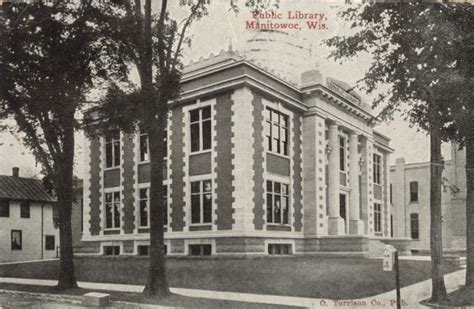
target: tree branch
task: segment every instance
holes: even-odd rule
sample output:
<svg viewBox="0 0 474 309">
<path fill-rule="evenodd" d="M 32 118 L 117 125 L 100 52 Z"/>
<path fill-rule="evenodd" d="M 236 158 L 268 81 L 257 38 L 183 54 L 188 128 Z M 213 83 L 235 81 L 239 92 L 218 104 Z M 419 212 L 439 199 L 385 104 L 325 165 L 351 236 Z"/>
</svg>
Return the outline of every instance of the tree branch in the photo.
<svg viewBox="0 0 474 309">
<path fill-rule="evenodd" d="M 177 59 L 179 55 L 186 31 L 192 20 L 203 2 L 200 0 L 198 0 L 197 4 L 193 5 L 191 12 L 186 21 L 181 31 L 179 40 L 178 44 L 174 53 L 174 57 L 172 63 L 171 62 L 172 67 L 167 69 L 169 69 L 174 70 L 176 65 Z"/>
</svg>

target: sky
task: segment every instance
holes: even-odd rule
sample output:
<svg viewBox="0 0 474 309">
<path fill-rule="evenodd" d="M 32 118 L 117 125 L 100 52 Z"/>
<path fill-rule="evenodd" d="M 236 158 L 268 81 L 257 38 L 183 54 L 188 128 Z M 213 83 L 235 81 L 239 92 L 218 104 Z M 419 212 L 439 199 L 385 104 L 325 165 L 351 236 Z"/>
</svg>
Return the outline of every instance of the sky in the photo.
<svg viewBox="0 0 474 309">
<path fill-rule="evenodd" d="M 309 48 L 311 54 L 309 58 L 295 57 L 294 61 L 304 65 L 304 69 L 317 69 L 327 76 L 331 76 L 353 85 L 363 76 L 371 60 L 370 55 L 364 55 L 352 61 L 341 63 L 328 59 L 330 49 L 323 44 L 323 40 L 336 35 L 342 35 L 351 31 L 349 26 L 336 14 L 345 7 L 332 1 L 296 0 L 281 0 L 277 12 L 282 14 L 281 19 L 273 19 L 272 22 L 291 23 L 297 22 L 302 30 L 288 30 L 293 42 Z M 209 15 L 191 25 L 189 34 L 192 38 L 191 46 L 185 48 L 183 61 L 186 65 L 190 60 L 197 61 L 202 57 L 206 58 L 212 53 L 216 54 L 223 49 L 228 49 L 230 44 L 234 50 L 243 52 L 249 49 L 247 40 L 255 36 L 256 32 L 245 28 L 246 21 L 252 21 L 252 14 L 243 6 L 244 0 L 236 0 L 241 9 L 239 13 L 230 11 L 229 0 L 211 0 Z M 375 129 L 391 139 L 391 147 L 396 150 L 391 156 L 391 163 L 395 162 L 395 158 L 404 157 L 407 163 L 429 161 L 429 141 L 426 135 L 409 126 L 399 115 L 392 122 L 379 125 Z M 8 133 L 0 133 L 0 174 L 10 174 L 12 166 L 20 166 L 20 174 L 28 177 L 38 175 L 40 170 L 30 152 L 21 145 L 21 138 Z M 293 16 L 298 12 L 305 14 L 324 14 L 320 22 L 326 24 L 326 30 L 313 30 L 307 29 L 306 20 L 300 20 L 288 19 L 289 14 Z M 83 173 L 83 151 L 84 137 L 79 132 L 76 136 L 76 153 L 75 174 L 82 179 Z M 271 50 L 262 57 L 265 63 L 278 67 L 282 59 L 277 50 Z M 179 21 L 186 16 L 187 9 L 177 5 L 178 1 L 171 1 L 171 16 Z M 449 145 L 444 145 L 443 151 L 446 160 L 450 158 Z M 370 103 L 371 97 L 361 93 L 366 102 Z M 153 1 L 156 6 L 159 1 Z"/>
</svg>

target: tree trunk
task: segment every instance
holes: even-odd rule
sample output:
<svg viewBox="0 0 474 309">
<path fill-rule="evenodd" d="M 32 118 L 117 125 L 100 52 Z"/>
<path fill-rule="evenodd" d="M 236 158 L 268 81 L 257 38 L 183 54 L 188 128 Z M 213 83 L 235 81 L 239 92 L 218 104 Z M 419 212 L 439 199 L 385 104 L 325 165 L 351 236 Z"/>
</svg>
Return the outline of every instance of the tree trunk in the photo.
<svg viewBox="0 0 474 309">
<path fill-rule="evenodd" d="M 430 221 L 431 219 L 430 232 L 431 265 L 432 291 L 431 301 L 437 303 L 447 299 L 447 294 L 443 274 L 441 269 L 443 249 L 442 244 L 442 219 L 441 196 L 441 181 L 443 166 L 441 154 L 441 127 L 436 119 L 436 115 L 433 111 L 433 117 L 431 117 L 430 130 L 431 152 L 431 163 L 430 167 L 431 176 L 430 185 L 431 189 L 430 200 Z"/>
<path fill-rule="evenodd" d="M 150 155 L 150 167 L 151 172 L 150 179 L 150 256 L 148 277 L 144 292 L 147 296 L 158 296 L 163 297 L 169 295 L 169 289 L 166 275 L 164 245 L 164 232 L 163 228 L 165 209 L 163 183 L 163 169 L 165 153 L 165 148 L 164 137 L 167 118 L 166 115 L 159 115 L 159 119 L 154 121 L 151 125 L 148 131 Z M 159 104 L 166 104 L 166 102 L 159 102 Z"/>
<path fill-rule="evenodd" d="M 61 290 L 69 288 L 77 287 L 74 268 L 74 259 L 72 241 L 71 214 L 72 209 L 73 179 L 74 145 L 75 140 L 74 135 L 73 121 L 64 124 L 65 132 L 63 143 L 63 153 L 60 162 L 54 162 L 57 169 L 56 183 L 55 185 L 58 200 L 57 203 L 59 217 L 60 237 L 60 265 L 58 283 L 57 288 Z"/>
<path fill-rule="evenodd" d="M 465 150 L 466 150 L 466 223 L 466 258 L 467 262 L 466 266 L 466 280 L 465 284 L 467 288 L 474 290 L 474 134 L 470 134 L 470 136 L 466 136 Z"/>
<path fill-rule="evenodd" d="M 150 205 L 149 209 L 150 213 L 150 235 L 149 268 L 147 281 L 143 293 L 148 296 L 158 296 L 163 297 L 169 295 L 169 289 L 166 274 L 164 251 L 164 232 L 163 227 L 165 206 L 163 202 L 163 168 L 165 152 L 164 143 L 164 136 L 167 118 L 167 100 L 161 100 L 153 82 L 152 38 L 151 25 L 152 25 L 151 0 L 146 0 L 144 8 L 143 30 L 141 60 L 139 66 L 142 90 L 142 111 L 145 129 L 148 135 L 148 142 L 150 154 Z"/>
</svg>

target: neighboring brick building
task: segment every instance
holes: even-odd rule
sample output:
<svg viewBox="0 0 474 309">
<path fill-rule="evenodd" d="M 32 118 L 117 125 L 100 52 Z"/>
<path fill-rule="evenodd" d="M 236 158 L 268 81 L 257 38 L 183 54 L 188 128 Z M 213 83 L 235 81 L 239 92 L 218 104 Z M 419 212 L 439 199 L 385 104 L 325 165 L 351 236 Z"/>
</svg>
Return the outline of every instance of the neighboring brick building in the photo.
<svg viewBox="0 0 474 309">
<path fill-rule="evenodd" d="M 394 237 L 412 237 L 411 249 L 421 252 L 429 252 L 430 248 L 430 162 L 406 164 L 404 158 L 396 159 L 396 165 L 391 167 L 392 209 L 394 225 Z M 466 189 L 465 156 L 464 150 L 458 150 L 454 144 L 451 151 L 451 160 L 446 161 L 442 176 L 443 180 L 442 197 L 442 212 L 443 248 L 444 252 L 464 251 L 466 247 Z"/>
<path fill-rule="evenodd" d="M 168 207 L 165 238 L 168 255 L 288 254 L 328 252 L 366 256 L 371 248 L 380 248 L 381 241 L 390 241 L 389 168 L 389 139 L 373 131 L 371 111 L 345 83 L 322 75 L 315 70 L 302 73 L 302 81 L 299 86 L 287 81 L 230 50 L 186 66 L 182 78 L 180 99 L 170 104 L 171 113 L 167 135 L 168 158 L 165 171 Z M 84 202 L 83 254 L 146 254 L 149 240 L 148 211 L 149 166 L 146 134 L 132 135 L 111 132 L 108 136 L 85 141 Z"/>
<path fill-rule="evenodd" d="M 8 176 L 0 175 L 0 262 L 32 260 L 46 259 L 56 257 L 56 247 L 59 241 L 58 230 L 54 225 L 53 212 L 53 204 L 55 201 L 44 189 L 40 180 L 28 178 L 19 177 L 19 168 L 13 168 L 13 176 Z"/>
</svg>

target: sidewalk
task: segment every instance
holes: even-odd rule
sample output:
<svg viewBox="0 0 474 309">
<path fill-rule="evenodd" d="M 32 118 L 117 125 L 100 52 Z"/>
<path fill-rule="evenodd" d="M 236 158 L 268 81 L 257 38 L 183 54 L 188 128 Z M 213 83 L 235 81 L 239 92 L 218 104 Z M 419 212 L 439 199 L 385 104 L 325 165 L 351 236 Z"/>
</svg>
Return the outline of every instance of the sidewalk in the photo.
<svg viewBox="0 0 474 309">
<path fill-rule="evenodd" d="M 396 298 L 396 292 L 392 291 L 366 298 L 354 300 L 337 300 L 284 296 L 252 294 L 248 293 L 240 293 L 181 288 L 170 288 L 171 292 L 177 294 L 190 297 L 207 298 L 221 300 L 228 300 L 267 304 L 295 306 L 314 308 L 331 308 L 358 307 L 362 308 L 366 307 L 394 307 L 394 302 Z M 401 289 L 401 298 L 406 308 L 423 308 L 419 301 L 429 298 L 431 291 L 431 280 L 426 280 Z M 104 290 L 124 292 L 143 292 L 143 286 L 137 285 L 111 284 L 105 283 L 78 282 L 79 287 L 87 289 L 98 290 Z M 0 283 L 9 283 L 34 285 L 53 286 L 58 282 L 54 280 L 46 280 L 15 278 L 0 278 Z M 461 270 L 444 276 L 448 292 L 454 291 L 464 282 L 465 270 Z"/>
</svg>

